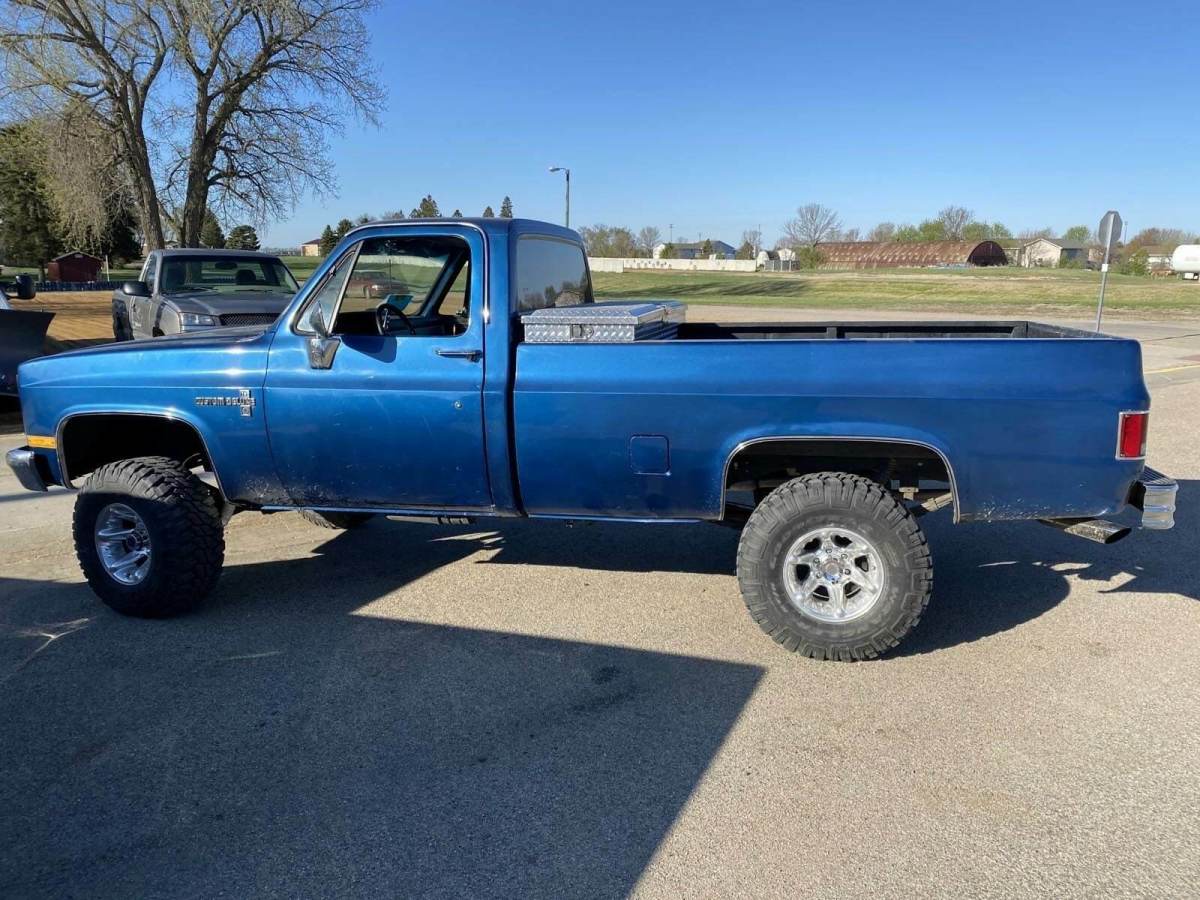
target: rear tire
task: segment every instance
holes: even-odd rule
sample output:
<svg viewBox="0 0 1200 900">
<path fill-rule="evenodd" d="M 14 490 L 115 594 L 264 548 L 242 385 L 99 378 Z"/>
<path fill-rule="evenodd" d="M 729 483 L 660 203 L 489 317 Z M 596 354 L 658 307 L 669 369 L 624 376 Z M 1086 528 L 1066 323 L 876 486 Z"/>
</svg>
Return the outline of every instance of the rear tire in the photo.
<svg viewBox="0 0 1200 900">
<path fill-rule="evenodd" d="M 932 562 L 927 542 L 914 517 L 881 485 L 861 476 L 826 472 L 799 477 L 780 486 L 757 506 L 743 530 L 738 551 L 738 581 L 748 611 L 762 629 L 785 648 L 812 658 L 851 661 L 873 658 L 895 647 L 915 627 L 928 603 L 932 587 Z"/>
<path fill-rule="evenodd" d="M 84 484 L 75 504 L 73 528 L 77 557 L 90 587 L 105 604 L 124 615 L 151 618 L 164 618 L 185 612 L 196 606 L 215 587 L 223 561 L 224 543 L 221 515 L 212 491 L 178 461 L 163 457 L 143 457 L 114 462 L 96 469 Z"/>
<path fill-rule="evenodd" d="M 301 509 L 300 514 L 305 520 L 320 527 L 333 530 L 346 530 L 356 528 L 364 524 L 372 518 L 373 514 L 367 513 L 321 512 L 309 509 Z"/>
</svg>

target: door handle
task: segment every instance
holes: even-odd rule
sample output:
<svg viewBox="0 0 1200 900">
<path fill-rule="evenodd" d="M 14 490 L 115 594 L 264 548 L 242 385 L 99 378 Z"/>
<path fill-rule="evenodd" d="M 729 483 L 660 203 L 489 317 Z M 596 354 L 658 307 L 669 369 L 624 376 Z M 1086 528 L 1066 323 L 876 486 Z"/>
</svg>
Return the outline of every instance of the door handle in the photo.
<svg viewBox="0 0 1200 900">
<path fill-rule="evenodd" d="M 449 358 L 461 358 L 473 362 L 479 360 L 483 355 L 481 350 L 477 349 L 463 349 L 439 348 L 435 351 L 438 356 Z"/>
</svg>

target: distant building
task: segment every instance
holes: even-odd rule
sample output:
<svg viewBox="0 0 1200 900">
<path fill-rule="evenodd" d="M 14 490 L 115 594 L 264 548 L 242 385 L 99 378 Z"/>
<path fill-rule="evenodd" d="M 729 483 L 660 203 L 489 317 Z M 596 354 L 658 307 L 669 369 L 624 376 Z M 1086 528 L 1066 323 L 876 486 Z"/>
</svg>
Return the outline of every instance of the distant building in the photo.
<svg viewBox="0 0 1200 900">
<path fill-rule="evenodd" d="M 1062 238 L 1039 238 L 1028 242 L 1024 245 L 1021 264 L 1026 267 L 1057 267 L 1068 261 L 1078 261 L 1082 266 L 1089 262 L 1089 249 L 1087 244 Z"/>
<path fill-rule="evenodd" d="M 303 243 L 300 248 L 301 255 L 305 257 L 315 257 L 320 256 L 320 239 L 317 238 Z"/>
<path fill-rule="evenodd" d="M 674 244 L 675 258 L 682 259 L 701 259 L 706 257 L 703 252 L 705 241 L 681 243 Z M 736 254 L 736 248 L 727 243 L 717 240 L 711 240 L 712 252 L 708 258 L 719 259 L 734 259 Z M 653 258 L 660 259 L 667 243 L 660 243 L 653 249 Z"/>
<path fill-rule="evenodd" d="M 765 266 L 769 263 L 779 263 L 777 262 L 790 263 L 795 261 L 795 253 L 792 249 L 784 247 L 768 250 L 760 250 L 757 255 L 756 260 L 759 266 Z"/>
<path fill-rule="evenodd" d="M 993 266 L 1009 264 L 1005 251 L 994 240 L 979 241 L 875 242 L 868 241 L 819 243 L 816 247 L 822 258 L 820 269 L 868 269 L 873 268 Z"/>
<path fill-rule="evenodd" d="M 1175 248 L 1159 245 L 1147 246 L 1140 248 L 1146 252 L 1148 267 L 1152 269 L 1170 269 L 1172 264 L 1172 256 Z"/>
<path fill-rule="evenodd" d="M 99 280 L 99 273 L 102 262 L 99 258 L 80 251 L 71 251 L 55 258 L 47 264 L 47 279 L 51 281 L 72 282 L 93 282 Z"/>
<path fill-rule="evenodd" d="M 995 241 L 1004 251 L 1008 260 L 1008 264 L 1014 266 L 1025 266 L 1025 261 L 1024 249 L 1029 240 L 1018 238 L 1006 238 Z"/>
</svg>

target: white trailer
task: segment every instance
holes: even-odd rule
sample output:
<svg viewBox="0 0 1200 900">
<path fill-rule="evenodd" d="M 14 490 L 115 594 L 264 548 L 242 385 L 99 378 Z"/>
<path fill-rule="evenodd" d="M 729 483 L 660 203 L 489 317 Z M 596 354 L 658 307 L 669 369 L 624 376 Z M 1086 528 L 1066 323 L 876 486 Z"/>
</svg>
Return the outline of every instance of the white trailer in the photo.
<svg viewBox="0 0 1200 900">
<path fill-rule="evenodd" d="M 1180 274 L 1184 280 L 1200 281 L 1200 244 L 1185 244 L 1177 247 L 1171 256 L 1171 266 L 1173 271 Z"/>
</svg>

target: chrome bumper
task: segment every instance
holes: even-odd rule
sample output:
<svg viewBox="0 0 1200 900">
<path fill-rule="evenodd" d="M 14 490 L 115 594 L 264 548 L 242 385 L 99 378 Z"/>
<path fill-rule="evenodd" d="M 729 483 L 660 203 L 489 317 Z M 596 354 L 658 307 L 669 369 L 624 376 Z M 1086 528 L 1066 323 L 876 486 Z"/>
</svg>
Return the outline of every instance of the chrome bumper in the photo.
<svg viewBox="0 0 1200 900">
<path fill-rule="evenodd" d="M 37 466 L 37 454 L 27 447 L 10 449 L 5 456 L 6 462 L 24 488 L 32 491 L 47 492 L 47 486 Z"/>
<path fill-rule="evenodd" d="M 1147 466 L 1131 489 L 1129 503 L 1142 511 L 1142 528 L 1154 530 L 1165 530 L 1174 527 L 1174 514 L 1176 507 L 1176 497 L 1178 486 L 1176 481 Z"/>
</svg>

